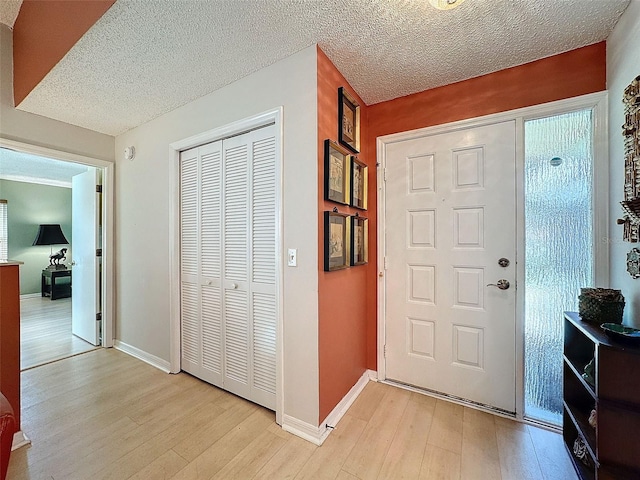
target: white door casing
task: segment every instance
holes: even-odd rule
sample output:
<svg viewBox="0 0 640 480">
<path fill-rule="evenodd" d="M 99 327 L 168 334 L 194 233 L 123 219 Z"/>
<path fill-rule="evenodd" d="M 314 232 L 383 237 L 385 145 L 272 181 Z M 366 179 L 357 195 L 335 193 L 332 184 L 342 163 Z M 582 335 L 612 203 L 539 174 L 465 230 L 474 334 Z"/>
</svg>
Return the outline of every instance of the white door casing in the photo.
<svg viewBox="0 0 640 480">
<path fill-rule="evenodd" d="M 100 206 L 99 195 L 96 191 L 96 186 L 99 182 L 97 168 L 89 168 L 87 172 L 72 177 L 72 246 L 73 250 L 72 289 L 72 333 L 77 336 L 94 345 L 100 345 L 100 323 L 95 315 L 100 311 L 100 279 L 99 258 L 95 255 L 98 244 L 100 225 Z"/>
<path fill-rule="evenodd" d="M 276 409 L 276 339 L 278 312 L 276 261 L 277 257 L 276 160 L 275 127 L 270 126 L 182 152 L 180 157 L 181 179 L 181 243 L 182 365 L 183 369 L 211 383 L 272 409 Z"/>
<path fill-rule="evenodd" d="M 509 412 L 515 412 L 515 292 L 516 268 L 515 121 L 500 123 L 392 143 L 385 145 L 384 184 L 385 256 L 385 374 L 388 379 L 442 393 Z M 486 284 L 496 284 L 499 279 L 510 281 L 510 288 L 504 291 Z M 510 260 L 509 267 L 501 267 L 497 261 L 503 257 Z"/>
</svg>

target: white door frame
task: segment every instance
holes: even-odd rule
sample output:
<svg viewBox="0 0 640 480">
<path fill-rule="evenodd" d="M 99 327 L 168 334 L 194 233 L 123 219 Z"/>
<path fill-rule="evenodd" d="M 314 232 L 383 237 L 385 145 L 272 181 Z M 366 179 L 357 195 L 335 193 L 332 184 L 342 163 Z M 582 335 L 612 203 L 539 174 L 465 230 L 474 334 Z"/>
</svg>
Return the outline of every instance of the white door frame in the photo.
<svg viewBox="0 0 640 480">
<path fill-rule="evenodd" d="M 378 224 L 377 239 L 378 243 L 377 262 L 378 267 L 377 356 L 378 377 L 380 381 L 386 379 L 386 373 L 384 352 L 385 334 L 385 281 L 384 276 L 385 254 L 385 195 L 384 170 L 386 165 L 385 150 L 388 144 L 465 129 L 478 127 L 512 120 L 516 121 L 516 265 L 524 265 L 524 121 L 565 113 L 572 111 L 591 108 L 594 115 L 594 170 L 593 174 L 594 182 L 593 208 L 594 216 L 594 258 L 595 284 L 604 287 L 609 286 L 608 225 L 609 182 L 608 157 L 608 97 L 606 91 L 576 97 L 455 122 L 383 136 L 377 138 L 377 160 L 380 167 L 377 172 Z M 516 418 L 523 421 L 524 407 L 524 288 L 516 289 L 516 336 L 515 340 L 516 356 Z M 517 284 L 524 285 L 524 268 L 516 268 Z"/>
<path fill-rule="evenodd" d="M 170 198 L 169 227 L 170 237 L 169 241 L 170 291 L 170 373 L 178 373 L 181 369 L 181 360 L 180 279 L 180 173 L 179 166 L 180 152 L 195 147 L 234 136 L 269 125 L 275 125 L 276 178 L 276 209 L 278 213 L 276 217 L 276 294 L 278 310 L 276 336 L 276 423 L 282 424 L 284 391 L 283 378 L 283 270 L 283 219 L 282 204 L 283 178 L 282 174 L 283 154 L 283 127 L 282 123 L 283 107 L 275 109 L 174 142 L 169 145 L 169 186 Z"/>
<path fill-rule="evenodd" d="M 0 137 L 0 147 L 62 161 L 90 166 L 102 169 L 102 268 L 102 285 L 101 289 L 102 305 L 102 347 L 108 348 L 114 345 L 115 296 L 114 279 L 114 194 L 115 166 L 114 162 L 52 149 L 6 139 Z"/>
</svg>

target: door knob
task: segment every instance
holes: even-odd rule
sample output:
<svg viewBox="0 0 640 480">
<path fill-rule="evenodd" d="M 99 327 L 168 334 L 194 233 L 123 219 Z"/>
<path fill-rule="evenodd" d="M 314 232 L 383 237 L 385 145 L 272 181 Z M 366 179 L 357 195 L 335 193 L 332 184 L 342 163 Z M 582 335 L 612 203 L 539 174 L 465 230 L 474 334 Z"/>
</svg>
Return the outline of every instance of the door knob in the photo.
<svg viewBox="0 0 640 480">
<path fill-rule="evenodd" d="M 497 284 L 487 284 L 487 286 L 493 286 L 498 288 L 502 290 L 506 290 L 509 289 L 510 285 L 510 283 L 508 280 L 504 279 L 499 279 L 501 280 L 498 280 Z"/>
<path fill-rule="evenodd" d="M 231 285 L 232 289 L 237 289 L 238 287 L 239 286 L 235 283 L 232 283 Z"/>
</svg>

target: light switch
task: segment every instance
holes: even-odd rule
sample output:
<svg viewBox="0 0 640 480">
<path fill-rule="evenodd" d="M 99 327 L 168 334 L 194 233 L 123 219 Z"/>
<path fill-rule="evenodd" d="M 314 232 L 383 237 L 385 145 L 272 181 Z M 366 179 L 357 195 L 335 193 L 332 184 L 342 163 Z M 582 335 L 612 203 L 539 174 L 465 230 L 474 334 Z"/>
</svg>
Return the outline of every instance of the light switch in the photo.
<svg viewBox="0 0 640 480">
<path fill-rule="evenodd" d="M 292 248 L 288 249 L 288 266 L 293 266 L 293 267 L 297 266 L 297 249 L 290 249 Z"/>
</svg>

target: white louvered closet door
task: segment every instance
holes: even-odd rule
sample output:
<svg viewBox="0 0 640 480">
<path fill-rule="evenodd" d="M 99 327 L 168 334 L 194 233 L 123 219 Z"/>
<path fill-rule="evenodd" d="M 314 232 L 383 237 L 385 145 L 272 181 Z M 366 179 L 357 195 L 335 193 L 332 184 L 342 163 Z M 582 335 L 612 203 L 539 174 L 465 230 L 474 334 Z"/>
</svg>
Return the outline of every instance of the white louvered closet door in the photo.
<svg viewBox="0 0 640 480">
<path fill-rule="evenodd" d="M 276 183 L 275 128 L 271 126 L 181 153 L 182 272 L 182 368 L 207 381 L 264 406 L 275 410 L 277 293 L 276 286 Z"/>
<path fill-rule="evenodd" d="M 221 193 L 222 141 L 181 152 L 181 300 L 182 322 L 182 369 L 215 385 L 222 386 L 223 361 L 222 356 L 221 275 Z"/>
</svg>

